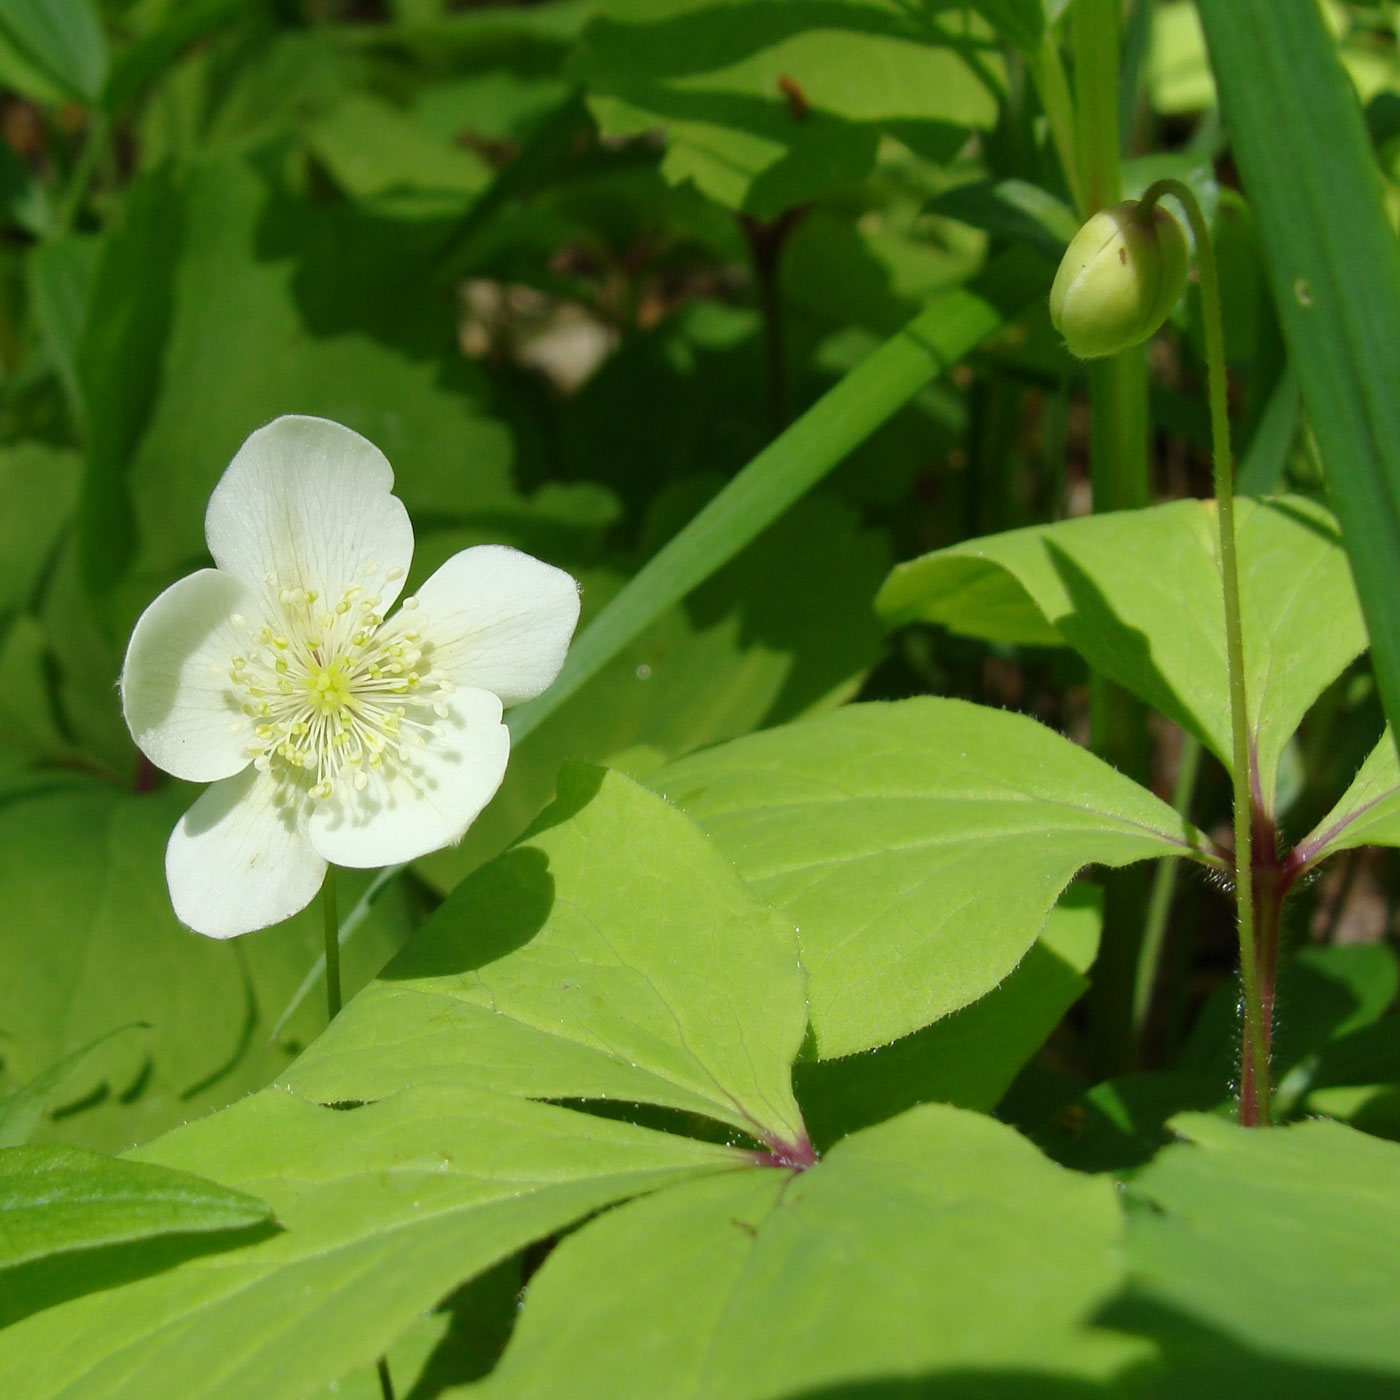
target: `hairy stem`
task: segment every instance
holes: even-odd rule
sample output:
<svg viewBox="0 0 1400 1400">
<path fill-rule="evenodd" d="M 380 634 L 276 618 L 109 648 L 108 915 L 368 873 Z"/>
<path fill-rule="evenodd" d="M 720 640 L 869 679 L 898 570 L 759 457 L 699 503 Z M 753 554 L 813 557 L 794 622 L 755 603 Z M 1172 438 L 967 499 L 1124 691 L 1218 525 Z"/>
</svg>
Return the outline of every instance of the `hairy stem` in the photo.
<svg viewBox="0 0 1400 1400">
<path fill-rule="evenodd" d="M 1184 209 L 1195 237 L 1205 332 L 1215 491 L 1217 506 L 1231 717 L 1237 921 L 1244 1000 L 1244 1028 L 1239 1119 L 1245 1125 L 1268 1125 L 1272 1113 L 1268 1064 L 1270 1019 L 1266 1010 L 1255 925 L 1253 758 L 1248 733 L 1233 496 L 1233 466 L 1230 450 L 1222 311 L 1217 272 L 1208 226 L 1193 192 L 1181 182 L 1170 178 L 1157 181 L 1144 195 L 1136 215 L 1147 223 L 1158 199 L 1170 193 Z M 1266 957 L 1271 1004 L 1274 950 Z M 1273 912 L 1273 943 L 1277 937 L 1277 912 Z"/>
</svg>

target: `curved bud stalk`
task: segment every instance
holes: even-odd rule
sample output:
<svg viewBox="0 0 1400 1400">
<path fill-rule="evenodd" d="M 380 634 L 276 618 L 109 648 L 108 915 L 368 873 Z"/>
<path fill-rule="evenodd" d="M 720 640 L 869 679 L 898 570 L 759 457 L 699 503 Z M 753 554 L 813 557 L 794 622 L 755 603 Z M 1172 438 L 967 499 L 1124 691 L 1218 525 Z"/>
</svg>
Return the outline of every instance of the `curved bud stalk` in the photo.
<svg viewBox="0 0 1400 1400">
<path fill-rule="evenodd" d="M 1128 200 L 1094 214 L 1070 242 L 1056 275 L 1050 295 L 1051 319 L 1072 354 L 1081 359 L 1104 358 L 1144 342 L 1162 325 L 1184 288 L 1189 270 L 1189 249 L 1180 223 L 1158 202 Z"/>
<path fill-rule="evenodd" d="M 1190 258 L 1182 227 L 1159 203 L 1168 194 L 1184 208 L 1196 239 L 1206 337 L 1209 394 L 1232 729 L 1235 849 L 1235 888 L 1243 996 L 1244 1030 L 1239 1116 L 1244 1125 L 1270 1122 L 1269 1027 L 1261 986 L 1255 927 L 1254 889 L 1252 759 L 1248 738 L 1233 501 L 1234 485 L 1226 400 L 1226 374 L 1219 286 L 1209 232 L 1194 193 L 1177 179 L 1156 182 L 1139 201 L 1127 201 L 1092 216 L 1070 243 L 1049 294 L 1052 319 L 1072 354 L 1085 359 L 1110 355 L 1143 342 L 1160 327 L 1185 286 Z"/>
</svg>

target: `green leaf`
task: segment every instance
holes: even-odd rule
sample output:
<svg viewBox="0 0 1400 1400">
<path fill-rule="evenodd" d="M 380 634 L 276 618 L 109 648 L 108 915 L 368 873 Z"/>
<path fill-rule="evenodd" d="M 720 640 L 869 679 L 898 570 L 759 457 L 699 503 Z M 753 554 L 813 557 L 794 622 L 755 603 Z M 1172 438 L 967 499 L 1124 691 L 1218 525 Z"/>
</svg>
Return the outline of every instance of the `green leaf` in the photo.
<svg viewBox="0 0 1400 1400">
<path fill-rule="evenodd" d="M 0 12 L 0 81 L 33 101 L 46 104 L 74 101 L 90 106 L 95 105 L 105 80 L 109 55 L 98 14 L 89 0 L 7 0 Z"/>
<path fill-rule="evenodd" d="M 422 216 L 459 214 L 491 181 L 492 171 L 485 161 L 457 144 L 438 137 L 396 107 L 363 94 L 354 94 L 308 125 L 309 146 L 345 192 L 383 213 Z"/>
<path fill-rule="evenodd" d="M 29 607 L 77 499 L 81 467 L 76 454 L 33 440 L 0 447 L 0 497 L 6 505 L 0 513 L 0 615 Z"/>
<path fill-rule="evenodd" d="M 10 922 L 0 945 L 0 1011 L 7 1089 L 25 1085 L 102 1032 L 140 1020 L 150 1024 L 150 1034 L 123 1038 L 71 1072 L 60 1107 L 71 1110 L 41 1133 L 101 1149 L 124 1147 L 267 1083 L 324 1023 L 323 1005 L 307 1005 L 276 1044 L 270 1041 L 271 1024 L 322 945 L 319 913 L 314 909 L 281 926 L 225 943 L 199 938 L 180 926 L 170 909 L 162 859 L 172 826 L 196 794 L 186 787 L 136 798 L 90 782 L 84 790 L 36 795 L 0 805 L 0 888 L 4 888 Z M 384 898 L 347 955 L 343 973 L 348 987 L 361 986 L 405 938 L 409 918 L 400 898 Z M 367 872 L 343 880 L 346 897 L 355 898 L 369 877 Z"/>
<path fill-rule="evenodd" d="M 718 203 L 767 218 L 862 179 L 872 167 L 881 132 L 891 132 L 917 148 L 948 159 L 965 140 L 969 127 L 989 128 L 997 122 L 997 96 L 988 73 L 999 72 L 999 60 L 982 47 L 973 64 L 964 55 L 976 45 L 938 15 L 911 16 L 876 0 L 693 0 L 681 5 L 645 0 L 611 0 L 586 30 L 568 70 L 585 88 L 605 137 L 637 136 L 661 126 L 669 141 L 662 173 L 675 184 L 689 180 Z"/>
<path fill-rule="evenodd" d="M 182 1171 L 147 1163 L 122 1160 L 70 1147 L 51 1145 L 0 1148 L 0 1211 L 4 1212 L 5 1230 L 0 1239 L 0 1271 L 49 1255 L 172 1234 L 232 1230 L 271 1222 L 271 1208 L 261 1200 Z"/>
<path fill-rule="evenodd" d="M 370 1368 L 395 1337 L 454 1287 L 526 1244 L 624 1196 L 698 1175 L 735 1169 L 747 1160 L 743 1154 L 570 1111 L 443 1085 L 346 1112 L 314 1106 L 282 1091 L 266 1091 L 168 1136 L 140 1153 L 141 1160 L 212 1178 L 267 1199 L 283 1230 L 237 1251 L 183 1260 L 160 1273 L 48 1308 L 0 1332 L 0 1393 L 45 1400 L 294 1400 L 360 1366 Z"/>
<path fill-rule="evenodd" d="M 1049 276 L 1046 266 L 1038 257 L 1015 255 L 991 265 L 975 283 L 940 295 L 901 331 L 874 351 L 809 410 L 746 465 L 731 483 L 657 553 L 575 642 L 559 678 L 541 698 L 511 711 L 510 727 L 517 741 L 553 712 L 652 623 L 768 527 L 931 380 L 1043 294 Z"/>
<path fill-rule="evenodd" d="M 883 1121 L 919 1103 L 938 1102 L 989 1112 L 997 1105 L 1019 1071 L 1051 1035 L 1066 1012 L 1088 987 L 1087 972 L 1099 945 L 1102 897 L 1097 886 L 1079 882 L 1070 886 L 1050 914 L 1042 931 L 1013 972 L 986 996 L 916 1032 L 870 1053 L 831 1060 L 798 1061 L 793 1083 L 813 1140 L 820 1148 L 857 1129 Z"/>
<path fill-rule="evenodd" d="M 701 823 L 758 894 L 788 915 L 798 927 L 817 1051 L 821 1059 L 846 1055 L 894 1040 L 979 999 L 1011 973 L 1041 931 L 1051 908 L 1076 871 L 1088 864 L 1122 865 L 1157 856 L 1202 855 L 1200 834 L 1170 808 L 1090 754 L 1027 717 L 951 700 L 918 699 L 892 704 L 860 705 L 732 742 L 666 767 L 648 780 Z"/>
<path fill-rule="evenodd" d="M 1038 186 L 1019 179 L 981 180 L 954 186 L 936 195 L 926 206 L 927 212 L 955 219 L 1003 238 L 1031 243 L 1048 257 L 1058 261 L 1066 246 L 1078 231 L 1080 221 L 1068 205 Z"/>
<path fill-rule="evenodd" d="M 1074 519 L 967 542 L 897 567 L 876 602 L 887 623 L 936 622 L 975 637 L 1037 645 L 1066 642 L 1098 670 L 1189 730 L 1228 765 L 1232 750 L 1215 512 L 1211 502 L 1179 501 L 1145 510 Z M 1327 512 L 1299 498 L 1237 504 L 1237 527 L 1247 709 L 1263 798 L 1272 805 L 1280 756 L 1311 703 L 1367 644 L 1346 555 Z"/>
<path fill-rule="evenodd" d="M 1013 1131 L 982 1116 L 931 1105 L 839 1142 L 822 1162 L 800 1174 L 748 1172 L 676 1187 L 608 1213 L 561 1243 L 533 1280 L 517 1328 L 497 1369 L 470 1395 L 569 1395 L 577 1400 L 712 1396 L 735 1400 L 779 1396 L 925 1394 L 920 1384 L 984 1379 L 990 1395 L 998 1377 L 1027 1372 L 1051 1387 L 1051 1375 L 1106 1376 L 1133 1349 L 1081 1325 L 1118 1282 L 1121 1221 L 1110 1181 L 1075 1176 L 1048 1162 Z"/>
<path fill-rule="evenodd" d="M 62 383 L 79 437 L 86 435 L 87 414 L 78 372 L 78 354 L 100 250 L 100 241 L 90 236 L 69 234 L 51 238 L 31 251 L 27 266 L 32 303 L 50 360 Z"/>
<path fill-rule="evenodd" d="M 1393 733 L 1388 727 L 1346 791 L 1333 809 L 1296 848 L 1295 855 L 1305 869 L 1315 866 L 1339 851 L 1369 845 L 1400 846 L 1400 762 Z"/>
<path fill-rule="evenodd" d="M 1373 664 L 1390 724 L 1400 724 L 1400 596 L 1393 585 L 1400 568 L 1400 399 L 1394 392 L 1392 367 L 1400 361 L 1400 254 L 1362 116 L 1317 5 L 1277 5 L 1271 0 L 1200 0 L 1199 8 L 1236 164 L 1253 209 L 1289 356 L 1326 469 L 1329 495 L 1340 520 L 1374 649 Z"/>
<path fill-rule="evenodd" d="M 29 234 L 41 238 L 52 233 L 54 214 L 47 188 L 7 140 L 0 143 L 0 222 L 15 224 Z"/>
<path fill-rule="evenodd" d="M 58 1061 L 0 1103 L 0 1148 L 14 1147 L 26 1143 L 70 1077 L 102 1045 L 113 1037 L 138 1027 L 138 1022 L 106 1032 Z"/>
<path fill-rule="evenodd" d="M 110 582 L 130 565 L 137 545 L 127 481 L 132 454 L 150 416 L 157 394 L 172 309 L 172 284 L 183 227 L 183 206 L 173 174 L 164 167 L 133 182 L 124 197 L 121 223 L 107 234 L 87 302 L 86 328 L 76 353 L 78 400 L 83 405 L 87 439 L 87 463 L 77 528 L 82 583 L 90 597 L 106 601 Z"/>
<path fill-rule="evenodd" d="M 794 929 L 780 916 L 751 897 L 725 860 L 683 815 L 621 774 L 577 766 L 564 771 L 560 798 L 513 849 L 464 881 L 403 952 L 342 1014 L 285 1078 L 295 1091 L 325 1101 L 378 1098 L 408 1084 L 469 1081 L 495 1090 L 544 1098 L 606 1098 L 656 1104 L 705 1114 L 773 1145 L 800 1143 L 805 1131 L 790 1087 L 790 1066 L 805 1033 L 806 1011 Z"/>
<path fill-rule="evenodd" d="M 1149 1208 L 1131 1212 L 1128 1248 L 1132 1275 L 1131 1302 L 1114 1309 L 1106 1320 L 1152 1333 L 1162 1326 L 1168 1339 L 1184 1324 L 1209 1329 L 1248 1352 L 1236 1365 L 1291 1362 L 1341 1368 L 1335 1389 L 1318 1394 L 1377 1395 L 1393 1390 L 1400 1375 L 1400 1338 L 1395 1329 L 1392 1285 L 1400 1233 L 1400 1199 L 1393 1188 L 1400 1168 L 1400 1148 L 1331 1122 L 1313 1121 L 1268 1131 L 1246 1130 L 1213 1117 L 1184 1115 L 1172 1125 L 1192 1142 L 1167 1148 L 1135 1178 L 1130 1191 Z M 1207 1350 L 1199 1363 L 1214 1373 L 1209 1387 L 1215 1394 L 1302 1394 L 1292 1387 L 1235 1389 L 1233 1373 Z M 1343 1377 L 1354 1373 L 1361 1388 L 1352 1389 Z"/>
</svg>

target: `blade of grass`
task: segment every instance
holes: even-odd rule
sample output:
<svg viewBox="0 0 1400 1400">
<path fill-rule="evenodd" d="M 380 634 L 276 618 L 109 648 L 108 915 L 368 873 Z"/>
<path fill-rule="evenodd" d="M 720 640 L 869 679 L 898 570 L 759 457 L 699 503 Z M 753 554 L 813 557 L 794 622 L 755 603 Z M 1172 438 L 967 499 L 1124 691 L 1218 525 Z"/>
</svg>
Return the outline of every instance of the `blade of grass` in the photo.
<svg viewBox="0 0 1400 1400">
<path fill-rule="evenodd" d="M 1395 393 L 1395 370 L 1400 361 L 1400 248 L 1385 216 L 1381 184 L 1358 105 L 1316 4 L 1278 4 L 1276 0 L 1198 0 L 1234 158 L 1253 208 L 1289 355 L 1326 468 L 1329 493 L 1342 528 L 1372 642 L 1372 661 L 1391 730 L 1400 727 L 1400 493 L 1400 396 Z"/>
<path fill-rule="evenodd" d="M 1040 258 L 1023 250 L 1013 250 L 991 264 L 973 284 L 943 293 L 901 331 L 881 345 L 748 464 L 740 473 L 633 577 L 577 640 L 558 679 L 541 697 L 512 711 L 508 720 L 514 742 L 519 742 L 663 613 L 727 562 L 778 518 L 934 377 L 953 365 L 1045 291 L 1051 270 Z"/>
</svg>

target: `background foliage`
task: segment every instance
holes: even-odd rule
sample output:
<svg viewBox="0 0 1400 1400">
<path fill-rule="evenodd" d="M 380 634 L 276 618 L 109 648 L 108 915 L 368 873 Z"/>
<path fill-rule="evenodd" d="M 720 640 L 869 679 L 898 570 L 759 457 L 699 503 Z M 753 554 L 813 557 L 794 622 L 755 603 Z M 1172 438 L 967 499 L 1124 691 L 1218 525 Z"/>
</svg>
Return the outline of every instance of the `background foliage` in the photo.
<svg viewBox="0 0 1400 1400">
<path fill-rule="evenodd" d="M 1119 7 L 1094 0 L 582 0 L 470 5 L 433 0 L 7 0 L 0 21 L 0 971 L 0 1393 L 33 1398 L 376 1396 L 383 1356 L 399 1396 L 799 1397 L 1382 1396 L 1396 1389 L 1400 1054 L 1395 1015 L 1400 775 L 1395 749 L 1396 363 L 1400 65 L 1389 3 L 1131 0 L 1106 78 L 1085 35 Z M 181 929 L 165 895 L 163 843 L 195 790 L 157 774 L 130 744 L 114 689 L 129 628 L 160 589 L 204 560 L 203 506 L 245 435 L 284 411 L 337 418 L 385 450 L 418 533 L 411 583 L 472 542 L 516 544 L 580 578 L 585 620 L 557 687 L 510 717 L 516 742 L 505 787 L 462 844 L 389 876 L 342 875 L 347 1008 L 324 1027 L 315 912 L 223 945 Z M 1276 980 L 1275 1131 L 1232 1124 L 1238 1065 L 1225 671 L 1198 296 L 1190 291 L 1147 356 L 1124 356 L 1112 394 L 1059 346 L 1043 306 L 1056 260 L 1085 210 L 1089 159 L 1072 117 L 1108 106 L 1105 142 L 1128 193 L 1170 173 L 1201 194 L 1222 266 L 1240 491 L 1246 669 L 1263 869 L 1288 895 Z M 1128 491 L 1102 473 L 1103 425 L 1138 394 L 1144 477 Z"/>
</svg>

